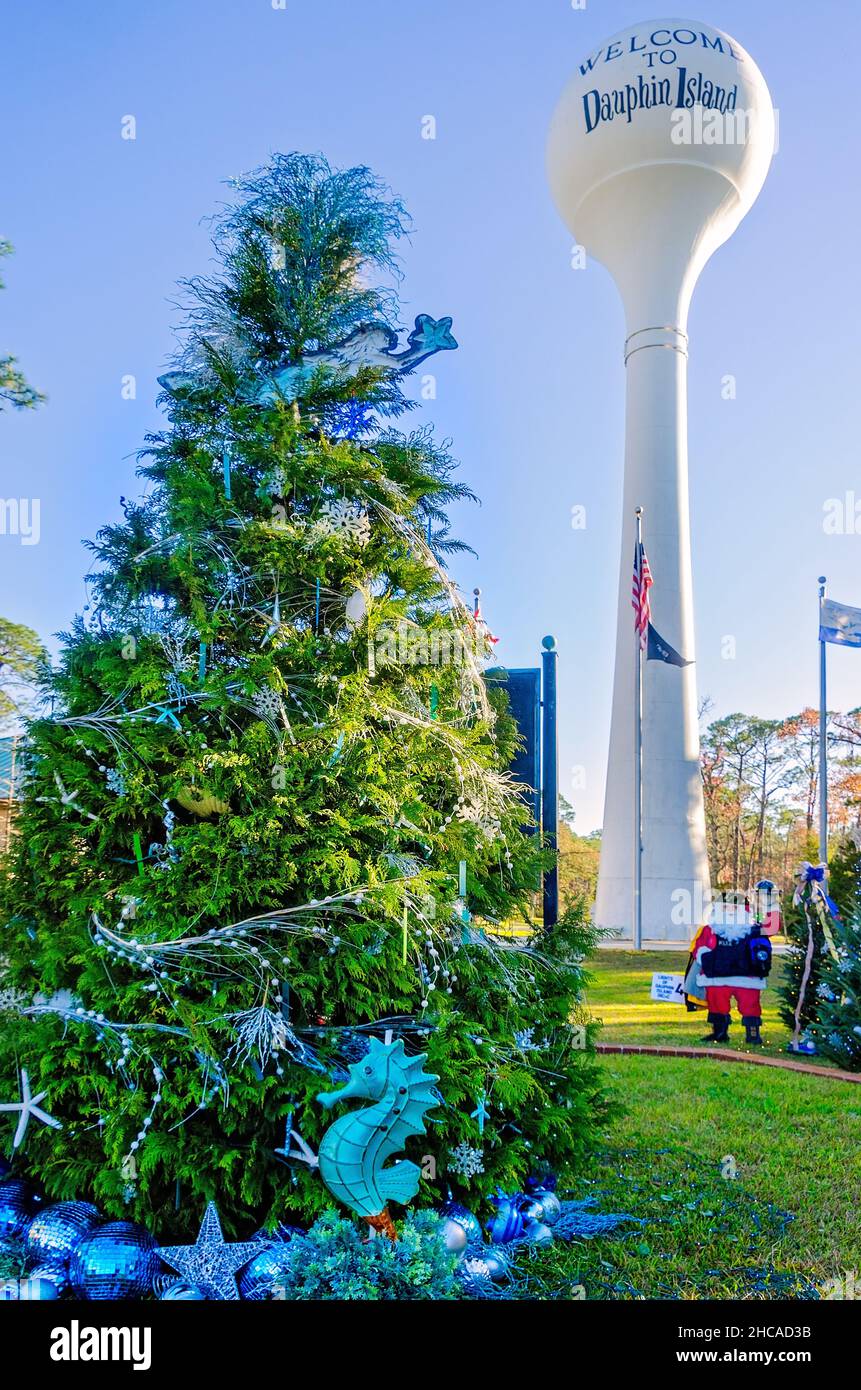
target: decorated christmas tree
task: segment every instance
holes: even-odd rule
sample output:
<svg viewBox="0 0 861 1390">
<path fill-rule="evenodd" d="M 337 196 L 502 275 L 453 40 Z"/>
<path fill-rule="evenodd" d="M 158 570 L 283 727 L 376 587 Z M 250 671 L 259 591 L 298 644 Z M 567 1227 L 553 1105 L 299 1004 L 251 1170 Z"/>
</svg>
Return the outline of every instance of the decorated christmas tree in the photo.
<svg viewBox="0 0 861 1390">
<path fill-rule="evenodd" d="M 807 904 L 787 896 L 782 912 L 783 931 L 790 948 L 783 959 L 783 972 L 778 990 L 780 1017 L 797 1041 L 796 1047 L 813 1049 L 809 1029 L 816 1016 L 818 990 L 820 986 L 826 948 L 824 932 L 818 914 L 807 910 Z"/>
<path fill-rule="evenodd" d="M 450 1193 L 476 1210 L 498 1187 L 512 1192 L 538 1169 L 566 1177 L 587 1152 L 605 1109 L 580 1001 L 590 930 L 577 910 L 550 932 L 512 930 L 528 919 L 546 853 L 524 826 L 525 806 L 507 771 L 517 738 L 501 691 L 485 688 L 488 633 L 460 598 L 445 563 L 459 548 L 448 532 L 447 506 L 468 494 L 429 428 L 400 432 L 405 376 L 435 353 L 456 347 L 449 320 L 421 316 L 399 352 L 394 243 L 407 229 L 403 208 L 363 168 L 334 173 L 322 159 L 292 155 L 242 179 L 213 229 L 219 273 L 184 284 L 188 311 L 180 358 L 161 382 L 168 423 L 141 455 L 146 492 L 92 543 L 91 605 L 65 636 L 56 669 L 44 671 L 42 717 L 29 722 L 24 797 L 2 883 L 0 1093 L 0 1144 L 18 1172 L 39 1181 L 50 1198 L 89 1199 L 108 1215 L 142 1221 L 163 1238 L 197 1232 L 207 1201 L 215 1201 L 226 1231 L 246 1233 L 263 1221 L 307 1222 L 334 1204 L 332 1093 L 372 1100 L 375 1071 L 398 1064 L 419 1117 L 401 1150 L 423 1174 L 414 1205 L 440 1207 Z"/>
<path fill-rule="evenodd" d="M 819 1052 L 849 1071 L 861 1070 L 861 852 L 853 841 L 847 840 L 840 847 L 832 859 L 829 881 L 829 894 L 838 911 L 831 918 L 829 936 L 821 957 L 822 962 L 816 995 L 815 1019 L 810 1030 Z"/>
</svg>

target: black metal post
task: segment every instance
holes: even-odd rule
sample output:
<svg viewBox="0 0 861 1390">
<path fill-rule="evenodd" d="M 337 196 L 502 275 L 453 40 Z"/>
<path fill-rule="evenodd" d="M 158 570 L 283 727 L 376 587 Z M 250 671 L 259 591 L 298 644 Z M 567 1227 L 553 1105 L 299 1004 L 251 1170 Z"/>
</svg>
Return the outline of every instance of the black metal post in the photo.
<svg viewBox="0 0 861 1390">
<path fill-rule="evenodd" d="M 555 639 L 547 635 L 542 642 L 542 825 L 546 843 L 554 849 L 558 847 L 558 755 L 557 732 L 557 653 Z M 543 919 L 545 927 L 557 924 L 559 912 L 558 867 L 555 865 L 543 875 Z"/>
</svg>

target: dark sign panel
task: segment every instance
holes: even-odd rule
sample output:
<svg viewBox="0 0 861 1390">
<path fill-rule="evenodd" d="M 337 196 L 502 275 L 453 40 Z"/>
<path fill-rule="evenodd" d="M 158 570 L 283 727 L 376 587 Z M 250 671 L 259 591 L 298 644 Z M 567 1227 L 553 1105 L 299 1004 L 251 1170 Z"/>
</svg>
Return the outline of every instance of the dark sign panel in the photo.
<svg viewBox="0 0 861 1390">
<path fill-rule="evenodd" d="M 541 749 L 540 727 L 541 673 L 539 668 L 504 670 L 488 673 L 488 682 L 503 686 L 508 696 L 510 711 L 525 742 L 512 763 L 511 770 L 516 779 L 524 785 L 524 798 L 536 823 L 540 823 Z M 537 827 L 529 827 L 531 832 Z"/>
</svg>

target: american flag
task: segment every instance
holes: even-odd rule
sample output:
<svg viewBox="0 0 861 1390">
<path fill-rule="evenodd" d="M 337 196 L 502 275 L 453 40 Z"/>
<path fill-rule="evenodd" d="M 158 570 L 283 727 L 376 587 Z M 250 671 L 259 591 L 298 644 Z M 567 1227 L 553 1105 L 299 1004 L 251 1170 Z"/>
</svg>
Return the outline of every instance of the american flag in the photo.
<svg viewBox="0 0 861 1390">
<path fill-rule="evenodd" d="M 646 652 L 648 641 L 648 630 L 651 614 L 649 591 L 653 583 L 650 567 L 643 544 L 638 541 L 635 546 L 632 588 L 632 605 L 635 615 L 635 629 L 639 636 L 641 650 Z"/>
</svg>

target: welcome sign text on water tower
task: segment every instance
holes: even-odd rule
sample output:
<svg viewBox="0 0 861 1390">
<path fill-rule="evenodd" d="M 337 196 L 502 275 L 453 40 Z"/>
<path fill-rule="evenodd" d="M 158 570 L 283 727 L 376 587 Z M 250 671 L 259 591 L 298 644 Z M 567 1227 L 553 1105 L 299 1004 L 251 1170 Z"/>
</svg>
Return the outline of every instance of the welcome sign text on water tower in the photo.
<svg viewBox="0 0 861 1390">
<path fill-rule="evenodd" d="M 584 78 L 593 73 L 599 81 L 607 66 L 625 58 L 643 63 L 636 82 L 627 81 L 622 85 L 590 88 L 582 94 L 586 132 L 590 133 L 602 123 L 622 118 L 630 123 L 638 112 L 661 106 L 682 110 L 697 106 L 723 114 L 736 109 L 739 95 L 739 82 L 728 80 L 725 86 L 704 71 L 698 61 L 698 48 L 725 55 L 735 64 L 744 62 L 744 56 L 726 36 L 683 27 L 646 29 L 630 34 L 624 40 L 611 42 L 582 64 L 580 70 Z M 733 79 L 737 70 L 729 69 L 728 79 Z M 612 78 L 612 70 L 605 75 Z"/>
</svg>

